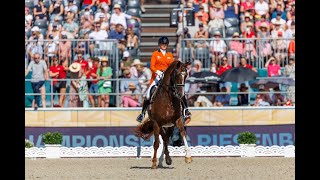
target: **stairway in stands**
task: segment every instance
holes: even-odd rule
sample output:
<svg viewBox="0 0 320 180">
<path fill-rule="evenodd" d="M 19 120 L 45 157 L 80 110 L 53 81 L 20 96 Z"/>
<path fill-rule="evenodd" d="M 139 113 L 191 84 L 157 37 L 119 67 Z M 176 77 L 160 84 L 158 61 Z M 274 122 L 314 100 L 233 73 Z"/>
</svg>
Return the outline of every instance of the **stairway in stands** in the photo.
<svg viewBox="0 0 320 180">
<path fill-rule="evenodd" d="M 158 47 L 158 39 L 162 36 L 168 36 L 170 43 L 168 49 L 169 52 L 172 52 L 172 50 L 175 46 L 177 38 L 176 35 L 177 27 L 170 27 L 170 13 L 174 8 L 178 8 L 179 4 L 175 1 L 168 1 L 162 0 L 157 2 L 155 1 L 146 1 L 145 6 L 146 12 L 142 16 L 142 31 L 141 35 L 140 54 L 140 58 L 142 62 L 149 62 L 153 51 L 155 51 Z"/>
</svg>

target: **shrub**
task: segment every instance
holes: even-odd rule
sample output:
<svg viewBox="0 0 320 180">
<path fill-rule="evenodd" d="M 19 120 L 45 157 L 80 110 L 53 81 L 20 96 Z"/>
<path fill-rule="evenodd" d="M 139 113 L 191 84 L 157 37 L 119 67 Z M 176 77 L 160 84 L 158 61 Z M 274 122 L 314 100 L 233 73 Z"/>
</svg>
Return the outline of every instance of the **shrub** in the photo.
<svg viewBox="0 0 320 180">
<path fill-rule="evenodd" d="M 34 147 L 34 144 L 30 141 L 27 139 L 25 139 L 25 148 L 29 148 Z"/>
<path fill-rule="evenodd" d="M 237 140 L 239 144 L 256 144 L 257 140 L 257 138 L 255 134 L 251 132 L 247 131 L 243 132 L 242 132 L 238 134 L 238 136 Z"/>
<path fill-rule="evenodd" d="M 61 133 L 57 132 L 52 132 L 54 133 L 48 132 L 46 134 L 42 135 L 43 141 L 46 144 L 62 144 L 63 137 Z"/>
</svg>

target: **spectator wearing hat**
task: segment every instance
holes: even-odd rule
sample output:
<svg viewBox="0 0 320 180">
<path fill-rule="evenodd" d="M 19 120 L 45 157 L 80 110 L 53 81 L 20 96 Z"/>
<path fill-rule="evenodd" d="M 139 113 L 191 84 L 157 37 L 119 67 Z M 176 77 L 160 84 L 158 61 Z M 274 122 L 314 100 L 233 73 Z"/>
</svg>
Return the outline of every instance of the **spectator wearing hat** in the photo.
<svg viewBox="0 0 320 180">
<path fill-rule="evenodd" d="M 68 18 L 66 23 L 64 23 L 62 31 L 63 31 L 68 34 L 66 35 L 72 39 L 77 38 L 78 36 L 79 28 L 78 24 L 74 22 L 73 18 Z"/>
<path fill-rule="evenodd" d="M 277 14 L 276 18 L 271 19 L 271 22 L 273 25 L 277 23 L 278 24 L 280 24 L 280 28 L 284 30 L 286 29 L 286 21 L 283 19 L 281 17 L 282 14 L 280 12 L 278 13 Z"/>
<path fill-rule="evenodd" d="M 278 15 L 278 14 L 282 14 L 280 15 L 282 19 L 286 21 L 287 20 L 286 16 L 286 12 L 283 11 L 283 5 L 279 3 L 278 3 L 276 7 L 276 10 L 274 10 L 271 16 L 271 19 L 275 19 Z"/>
<path fill-rule="evenodd" d="M 294 81 L 295 79 L 295 59 L 294 57 L 290 57 L 289 60 L 289 64 L 286 65 L 284 70 L 284 74 L 286 77 L 293 78 Z M 295 101 L 295 86 L 286 86 L 286 99 L 291 101 L 294 105 Z"/>
<path fill-rule="evenodd" d="M 129 70 L 130 72 L 131 63 L 132 65 L 133 61 L 131 59 L 129 51 L 124 51 L 123 54 L 123 58 L 120 63 L 120 69 L 122 70 L 122 74 L 123 74 L 125 70 Z"/>
<path fill-rule="evenodd" d="M 214 36 L 215 40 L 211 41 L 210 44 L 210 51 L 212 55 L 212 62 L 216 63 L 217 64 L 221 64 L 220 59 L 225 55 L 227 47 L 225 41 L 220 39 L 221 37 L 221 33 L 219 31 L 215 31 L 214 34 Z"/>
<path fill-rule="evenodd" d="M 239 19 L 239 9 L 238 5 L 234 3 L 234 0 L 227 0 L 227 4 L 226 2 L 223 6 L 224 14 L 224 16 L 225 20 L 227 18 L 235 18 Z"/>
<path fill-rule="evenodd" d="M 110 25 L 112 29 L 114 29 L 116 24 L 122 24 L 125 30 L 126 28 L 127 30 L 127 26 L 126 19 L 134 19 L 138 21 L 140 24 L 141 20 L 141 19 L 137 17 L 126 14 L 122 12 L 121 11 L 121 6 L 119 4 L 115 4 L 113 8 L 114 10 L 114 12 L 111 16 L 110 21 Z"/>
<path fill-rule="evenodd" d="M 195 14 L 195 18 L 199 16 L 200 16 L 202 21 L 200 21 L 204 24 L 208 24 L 207 23 L 209 19 L 209 16 L 207 12 L 204 11 L 204 6 L 200 5 L 199 7 L 199 11 L 196 13 Z"/>
<path fill-rule="evenodd" d="M 246 25 L 246 29 L 243 33 L 243 38 L 248 38 L 245 41 L 244 49 L 245 57 L 249 59 L 254 60 L 254 56 L 255 58 L 257 55 L 255 47 L 255 41 L 249 39 L 254 38 L 256 37 L 254 32 L 253 29 L 253 24 L 252 22 L 248 22 Z"/>
<path fill-rule="evenodd" d="M 69 93 L 70 93 L 68 101 L 68 107 L 82 107 L 82 105 L 79 98 L 79 92 L 80 80 L 79 80 L 81 76 L 82 75 L 80 71 L 81 69 L 81 65 L 78 63 L 72 63 L 69 67 L 71 83 L 70 81 L 70 88 Z"/>
<path fill-rule="evenodd" d="M 25 7 L 25 32 L 26 32 L 30 29 L 32 25 L 33 17 L 30 13 L 30 9 L 27 7 Z"/>
<path fill-rule="evenodd" d="M 34 6 L 33 11 L 34 20 L 35 19 L 47 19 L 46 13 L 47 9 L 45 7 L 43 3 L 43 0 L 38 0 L 38 4 Z"/>
<path fill-rule="evenodd" d="M 94 12 L 95 12 L 97 8 L 95 4 L 97 0 L 83 0 L 83 2 L 81 7 L 82 11 L 84 9 L 90 9 Z"/>
<path fill-rule="evenodd" d="M 41 93 L 42 103 L 42 107 L 45 108 L 46 106 L 46 99 L 45 92 L 46 92 L 44 83 L 45 83 L 46 80 L 48 80 L 48 69 L 46 64 L 45 61 L 42 60 L 40 55 L 39 53 L 35 53 L 34 56 L 34 61 L 31 61 L 28 66 L 28 67 L 25 72 L 25 76 L 27 76 L 28 75 L 30 71 L 32 71 L 31 86 L 32 84 L 33 93 Z M 33 106 L 35 109 L 36 111 L 40 104 L 40 100 L 39 95 L 35 95 L 34 97 Z"/>
<path fill-rule="evenodd" d="M 90 74 L 91 84 L 89 88 L 89 100 L 91 104 L 91 107 L 96 107 L 95 99 L 97 98 L 98 102 L 98 103 L 97 107 L 101 107 L 101 98 L 99 94 L 98 77 L 97 71 L 99 67 L 99 61 L 100 61 L 98 57 L 94 57 L 96 58 L 92 58 L 93 64 L 92 62 L 92 67 L 90 69 Z"/>
<path fill-rule="evenodd" d="M 222 28 L 224 34 L 224 24 L 223 20 L 225 17 L 223 7 L 219 1 L 216 1 L 209 9 L 209 14 L 210 20 L 208 26 L 211 28 Z"/>
<path fill-rule="evenodd" d="M 255 8 L 254 3 L 254 2 L 250 0 L 246 0 L 242 2 L 241 1 L 240 8 L 240 12 L 243 13 L 248 10 L 253 9 Z"/>
<path fill-rule="evenodd" d="M 257 38 L 259 38 L 258 42 L 259 56 L 264 57 L 270 56 L 272 53 L 272 51 L 269 38 L 271 37 L 271 35 L 269 31 L 266 29 L 268 28 L 266 23 L 261 23 L 259 29 L 259 31 L 257 33 Z"/>
<path fill-rule="evenodd" d="M 265 15 L 267 19 L 268 17 L 269 19 L 269 7 L 268 3 L 267 3 L 263 0 L 258 0 L 255 4 L 254 8 L 255 10 L 256 16 L 255 14 L 256 19 L 260 19 L 262 15 Z"/>
<path fill-rule="evenodd" d="M 243 44 L 236 38 L 239 38 L 239 33 L 235 31 L 232 37 L 233 38 L 229 43 L 229 49 L 227 53 L 228 61 L 229 64 L 233 67 L 237 66 L 239 62 L 238 63 L 240 56 L 244 53 Z"/>
<path fill-rule="evenodd" d="M 52 21 L 54 21 L 54 18 L 57 17 L 58 17 L 60 21 L 63 19 L 62 17 L 64 13 L 64 6 L 62 2 L 60 1 L 62 0 L 58 0 L 54 1 L 49 7 L 49 11 L 50 19 Z"/>
<path fill-rule="evenodd" d="M 268 77 L 276 76 L 281 75 L 281 71 L 280 67 L 277 63 L 275 58 L 273 57 L 272 57 L 266 62 L 265 67 L 266 68 L 267 68 L 268 73 Z"/>
<path fill-rule="evenodd" d="M 97 79 L 99 79 L 98 86 L 99 89 L 98 90 L 100 95 L 101 101 L 101 107 L 109 107 L 109 100 L 110 98 L 109 93 L 113 92 L 112 91 L 112 83 L 109 79 L 113 78 L 112 77 L 112 69 L 109 64 L 108 59 L 107 57 L 102 57 L 101 60 L 101 64 L 97 71 Z"/>
<path fill-rule="evenodd" d="M 274 54 L 275 58 L 280 62 L 278 63 L 283 65 L 286 57 L 287 57 L 288 53 L 287 52 L 287 41 L 283 39 L 282 40 L 283 34 L 283 32 L 281 31 L 278 32 L 278 37 L 279 39 L 274 40 L 273 46 L 274 52 L 275 50 Z"/>
<path fill-rule="evenodd" d="M 261 17 L 258 22 L 257 20 L 255 23 L 255 31 L 258 32 L 262 30 L 260 28 L 262 23 L 263 23 L 265 24 L 267 29 L 265 30 L 268 32 L 270 32 L 270 24 L 267 20 L 266 22 L 266 17 L 265 15 L 261 15 Z"/>
<path fill-rule="evenodd" d="M 241 83 L 239 88 L 238 88 L 240 93 L 242 94 L 238 94 L 237 99 L 238 97 L 238 104 L 236 105 L 241 106 L 248 106 L 249 104 L 249 99 L 248 88 L 245 83 Z"/>
<path fill-rule="evenodd" d="M 49 35 L 49 38 L 47 43 L 45 47 L 45 59 L 48 67 L 50 67 L 52 64 L 52 59 L 55 55 L 56 57 L 58 53 L 58 48 L 57 44 L 53 42 L 53 36 L 51 35 Z"/>
<path fill-rule="evenodd" d="M 71 42 L 64 33 L 63 35 L 62 33 L 61 37 L 61 41 L 59 41 L 59 52 L 58 50 L 60 58 L 58 59 L 64 59 L 68 62 L 72 61 L 71 60 Z"/>
<path fill-rule="evenodd" d="M 120 82 L 120 92 L 122 96 L 122 106 L 125 107 L 137 107 L 141 106 L 141 103 L 139 101 L 141 90 L 140 88 L 138 79 L 132 76 L 130 72 L 130 70 L 124 70 L 123 73 L 124 77 Z"/>
<path fill-rule="evenodd" d="M 208 31 L 204 30 L 204 26 L 201 22 L 199 25 L 199 29 L 195 34 L 194 38 L 197 38 L 206 39 L 210 36 L 209 35 Z M 196 44 L 194 44 L 196 48 L 200 48 L 200 47 L 204 48 L 209 46 L 209 43 L 205 40 L 199 40 L 194 43 Z"/>
</svg>

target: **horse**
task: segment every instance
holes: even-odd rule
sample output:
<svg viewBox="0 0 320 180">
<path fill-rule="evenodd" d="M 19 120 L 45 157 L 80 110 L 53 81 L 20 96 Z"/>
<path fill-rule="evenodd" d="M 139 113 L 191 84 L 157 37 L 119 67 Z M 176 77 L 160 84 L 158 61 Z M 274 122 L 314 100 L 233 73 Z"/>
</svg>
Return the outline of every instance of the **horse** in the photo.
<svg viewBox="0 0 320 180">
<path fill-rule="evenodd" d="M 185 159 L 185 163 L 191 163 L 192 159 L 186 138 L 186 134 L 183 123 L 182 118 L 182 114 L 181 99 L 184 95 L 184 91 L 185 81 L 187 77 L 187 71 L 186 66 L 192 63 L 188 62 L 184 64 L 180 61 L 173 61 L 164 73 L 164 77 L 160 82 L 156 91 L 152 98 L 152 102 L 149 107 L 148 111 L 148 118 L 143 121 L 134 131 L 135 135 L 144 139 L 147 140 L 154 134 L 154 145 L 153 143 L 154 152 L 152 160 L 152 169 L 157 169 L 157 152 L 159 145 L 159 134 L 161 135 L 164 143 L 164 151 L 161 156 L 165 155 L 166 164 L 171 166 L 172 162 L 168 149 L 169 139 L 172 135 L 175 127 L 179 127 L 178 128 L 183 139 L 186 152 Z M 161 167 L 162 160 L 159 160 L 159 167 Z"/>
</svg>

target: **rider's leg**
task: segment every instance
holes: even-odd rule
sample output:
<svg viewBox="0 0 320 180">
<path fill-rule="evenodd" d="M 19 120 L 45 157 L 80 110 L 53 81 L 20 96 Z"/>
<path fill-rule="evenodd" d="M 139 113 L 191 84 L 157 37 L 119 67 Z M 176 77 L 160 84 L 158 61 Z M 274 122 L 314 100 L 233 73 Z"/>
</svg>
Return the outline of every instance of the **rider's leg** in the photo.
<svg viewBox="0 0 320 180">
<path fill-rule="evenodd" d="M 184 118 L 187 118 L 191 116 L 191 112 L 189 111 L 187 101 L 185 96 L 185 94 L 182 98 L 181 104 L 183 109 L 183 114 Z"/>
</svg>

